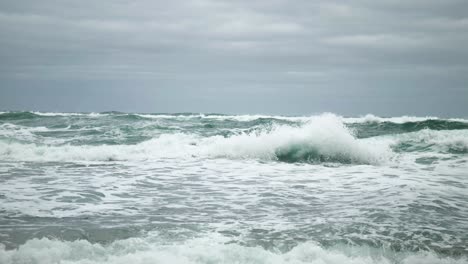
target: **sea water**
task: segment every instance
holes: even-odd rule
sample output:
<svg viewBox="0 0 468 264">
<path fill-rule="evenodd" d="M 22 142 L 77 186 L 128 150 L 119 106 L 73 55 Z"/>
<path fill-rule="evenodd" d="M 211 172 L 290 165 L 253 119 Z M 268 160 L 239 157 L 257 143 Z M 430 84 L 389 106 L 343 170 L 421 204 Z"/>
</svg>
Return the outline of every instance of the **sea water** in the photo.
<svg viewBox="0 0 468 264">
<path fill-rule="evenodd" d="M 468 263 L 468 120 L 431 117 L 344 117 L 333 114 L 295 117 L 250 115 L 192 114 L 135 114 L 114 112 L 85 113 L 0 112 L 0 263 L 316 263 Z"/>
</svg>

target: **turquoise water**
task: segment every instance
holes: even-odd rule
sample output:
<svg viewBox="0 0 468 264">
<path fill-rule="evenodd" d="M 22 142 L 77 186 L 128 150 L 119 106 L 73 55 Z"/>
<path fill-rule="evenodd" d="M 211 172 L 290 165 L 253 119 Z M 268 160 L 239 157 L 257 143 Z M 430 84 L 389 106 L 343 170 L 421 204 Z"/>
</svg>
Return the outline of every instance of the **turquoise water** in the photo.
<svg viewBox="0 0 468 264">
<path fill-rule="evenodd" d="M 332 114 L 298 117 L 248 115 L 194 114 L 132 114 L 115 112 L 86 113 L 1 112 L 0 117 L 0 263 L 342 263 L 468 263 L 468 120 L 430 117 L 344 117 Z"/>
</svg>

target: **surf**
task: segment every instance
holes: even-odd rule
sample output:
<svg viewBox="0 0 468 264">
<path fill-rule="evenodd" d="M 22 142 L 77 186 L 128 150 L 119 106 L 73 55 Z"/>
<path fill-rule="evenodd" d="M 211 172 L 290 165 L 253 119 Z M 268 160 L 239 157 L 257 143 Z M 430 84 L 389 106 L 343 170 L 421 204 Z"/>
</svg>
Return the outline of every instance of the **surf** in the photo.
<svg viewBox="0 0 468 264">
<path fill-rule="evenodd" d="M 335 264 L 349 263 L 364 264 L 420 263 L 431 264 L 441 263 L 448 264 L 456 264 L 467 263 L 468 259 L 462 258 L 441 257 L 432 252 L 396 252 L 389 250 L 347 245 L 337 245 L 329 248 L 325 248 L 312 241 L 301 243 L 286 252 L 276 249 L 266 249 L 259 246 L 247 246 L 234 243 L 225 237 L 217 235 L 209 235 L 202 237 L 193 238 L 185 241 L 170 243 L 148 238 L 133 238 L 122 240 L 118 240 L 106 245 L 95 243 L 91 243 L 85 240 L 65 241 L 44 238 L 30 240 L 16 249 L 7 250 L 0 246 L 0 262 L 5 264 L 22 263 L 42 263 L 46 264 L 53 263 L 86 263 L 90 264 L 99 263 L 115 264 L 120 263 L 179 263 L 190 264 L 225 263 L 251 264 L 272 263 L 312 263 Z"/>
<path fill-rule="evenodd" d="M 25 144 L 18 142 L 10 142 L 0 141 L 0 156 L 5 159 L 39 161 L 71 161 L 82 160 L 86 161 L 127 160 L 142 160 L 166 157 L 195 157 L 249 159 L 271 160 L 276 161 L 318 163 L 326 162 L 366 164 L 376 164 L 385 160 L 392 154 L 388 144 L 368 139 L 357 139 L 338 117 L 334 115 L 328 114 L 315 117 L 308 122 L 299 126 L 283 125 L 273 125 L 246 132 L 241 132 L 225 137 L 219 135 L 204 137 L 196 134 L 176 133 L 162 135 L 135 145 L 100 145 L 96 146 L 88 145 L 57 145 Z"/>
<path fill-rule="evenodd" d="M 419 152 L 463 155 L 468 153 L 468 123 L 461 120 L 443 120 L 432 117 L 424 118 L 407 117 L 401 118 L 381 118 L 374 116 L 367 116 L 360 119 L 351 119 L 329 113 L 313 116 L 298 120 L 278 119 L 274 116 L 239 116 L 237 120 L 233 116 L 215 115 L 196 115 L 191 114 L 163 115 L 155 114 L 148 117 L 137 114 L 110 112 L 96 114 L 60 113 L 9 112 L 0 114 L 0 118 L 4 118 L 0 125 L 0 159 L 16 161 L 64 161 L 71 162 L 155 160 L 163 158 L 208 158 L 249 159 L 294 163 L 323 164 L 331 163 L 342 164 L 362 164 L 377 165 L 392 162 L 398 155 Z"/>
</svg>

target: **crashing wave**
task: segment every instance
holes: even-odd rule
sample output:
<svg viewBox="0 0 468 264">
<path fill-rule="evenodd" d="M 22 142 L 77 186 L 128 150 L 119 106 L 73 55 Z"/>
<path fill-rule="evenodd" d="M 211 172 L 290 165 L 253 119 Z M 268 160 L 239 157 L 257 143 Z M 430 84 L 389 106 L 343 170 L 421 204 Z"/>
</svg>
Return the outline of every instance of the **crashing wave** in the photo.
<svg viewBox="0 0 468 264">
<path fill-rule="evenodd" d="M 19 263 L 43 264 L 58 263 L 85 263 L 89 264 L 100 263 L 132 263 L 137 264 L 142 263 L 177 263 L 192 264 L 215 263 L 236 263 L 241 264 L 248 263 L 252 264 L 259 263 L 293 263 L 297 264 L 304 263 L 343 264 L 341 263 L 370 264 L 380 263 L 385 264 L 397 263 L 406 264 L 416 263 L 435 264 L 455 264 L 468 263 L 466 258 L 441 257 L 433 253 L 427 252 L 396 252 L 360 247 L 345 246 L 329 248 L 324 248 L 313 242 L 305 242 L 286 252 L 272 251 L 259 247 L 250 247 L 232 243 L 216 236 L 208 236 L 177 243 L 164 243 L 160 241 L 142 238 L 132 238 L 124 240 L 119 240 L 106 245 L 91 243 L 85 240 L 69 241 L 51 240 L 46 238 L 29 240 L 18 248 L 10 250 L 0 247 L 0 263 L 8 264 Z"/>
</svg>

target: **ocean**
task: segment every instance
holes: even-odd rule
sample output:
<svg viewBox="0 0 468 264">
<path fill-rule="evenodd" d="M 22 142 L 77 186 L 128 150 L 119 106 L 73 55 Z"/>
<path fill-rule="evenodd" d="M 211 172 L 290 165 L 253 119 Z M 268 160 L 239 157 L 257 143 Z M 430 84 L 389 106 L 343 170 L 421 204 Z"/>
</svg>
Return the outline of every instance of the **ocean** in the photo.
<svg viewBox="0 0 468 264">
<path fill-rule="evenodd" d="M 288 116 L 200 114 L 138 114 L 114 112 L 85 113 L 0 112 L 0 264 L 19 263 L 88 263 L 238 263 L 468 263 L 468 119 L 427 117 L 381 117 L 370 115 L 359 117 L 345 117 L 330 113 L 307 116 Z"/>
</svg>

